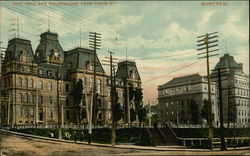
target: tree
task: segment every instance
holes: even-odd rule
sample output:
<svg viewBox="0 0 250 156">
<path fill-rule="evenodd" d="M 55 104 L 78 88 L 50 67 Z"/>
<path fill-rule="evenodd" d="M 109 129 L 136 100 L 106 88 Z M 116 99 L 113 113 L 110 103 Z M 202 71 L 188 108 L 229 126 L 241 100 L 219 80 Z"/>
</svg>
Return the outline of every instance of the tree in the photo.
<svg viewBox="0 0 250 156">
<path fill-rule="evenodd" d="M 209 109 L 208 104 L 208 100 L 206 99 L 204 99 L 203 103 L 203 107 L 201 111 L 201 115 L 208 123 L 208 107 Z"/>
<path fill-rule="evenodd" d="M 131 108 L 130 111 L 130 117 L 131 123 L 136 120 L 136 114 L 135 110 Z"/>
<path fill-rule="evenodd" d="M 138 113 L 138 119 L 141 126 L 141 123 L 145 121 L 146 120 L 147 112 L 146 108 L 144 107 L 142 106 L 144 105 L 141 105 L 139 110 Z"/>
<path fill-rule="evenodd" d="M 134 95 L 134 89 L 132 84 L 129 84 L 129 101 L 131 101 L 133 99 Z"/>
<path fill-rule="evenodd" d="M 192 99 L 191 100 L 190 104 L 191 116 L 191 120 L 193 124 L 198 124 L 199 120 L 199 116 L 200 112 L 199 111 L 199 107 L 196 101 Z"/>
<path fill-rule="evenodd" d="M 123 116 L 123 108 L 121 104 L 119 102 L 118 104 L 119 98 L 117 90 L 114 95 L 115 105 L 115 112 L 116 110 L 115 115 L 116 116 L 115 119 L 116 122 L 120 120 L 121 120 L 121 119 Z"/>
<path fill-rule="evenodd" d="M 123 108 L 121 104 L 119 103 L 117 103 L 116 106 L 116 122 L 122 119 L 123 115 Z"/>
<path fill-rule="evenodd" d="M 143 105 L 142 102 L 143 96 L 142 89 L 140 88 L 135 88 L 134 93 L 134 103 L 135 105 L 136 119 L 140 120 L 139 119 L 139 110 L 142 109 Z"/>
<path fill-rule="evenodd" d="M 209 113 L 208 108 L 209 110 L 209 101 L 206 99 L 204 99 L 203 103 L 203 107 L 201 111 L 201 115 L 208 123 L 208 117 Z M 214 120 L 214 114 L 212 114 L 212 120 Z"/>
<path fill-rule="evenodd" d="M 83 83 L 81 79 L 80 78 L 76 85 L 75 86 L 73 91 L 71 95 L 73 96 L 74 105 L 77 107 L 78 111 L 78 120 L 79 118 L 78 122 L 79 121 L 78 123 L 79 125 L 82 119 L 82 110 L 83 106 L 81 105 L 81 101 L 83 97 Z"/>
</svg>

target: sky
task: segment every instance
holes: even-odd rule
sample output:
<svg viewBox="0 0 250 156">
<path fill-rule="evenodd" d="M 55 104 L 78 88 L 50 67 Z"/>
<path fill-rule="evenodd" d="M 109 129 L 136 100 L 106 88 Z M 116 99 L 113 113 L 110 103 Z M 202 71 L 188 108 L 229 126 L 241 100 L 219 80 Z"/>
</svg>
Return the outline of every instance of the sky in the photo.
<svg viewBox="0 0 250 156">
<path fill-rule="evenodd" d="M 249 1 L 227 1 L 227 6 L 203 6 L 200 1 L 135 1 L 131 2 L 125 1 L 106 1 L 106 4 L 91 2 L 76 1 L 72 2 L 60 1 L 47 2 L 39 1 L 30 2 L 26 1 L 13 2 L 1 1 L 1 35 L 2 47 L 7 47 L 8 40 L 18 36 L 18 24 L 19 26 L 19 37 L 30 40 L 34 51 L 39 44 L 40 34 L 48 30 L 58 33 L 59 37 L 59 42 L 65 51 L 81 46 L 82 47 L 88 48 L 88 39 L 89 32 L 96 32 L 102 34 L 101 50 L 97 52 L 100 60 L 109 55 L 107 51 L 113 51 L 116 58 L 121 61 L 126 59 L 126 53 L 129 60 L 135 61 L 141 77 L 144 96 L 144 103 L 147 104 L 150 100 L 153 104 L 157 102 L 157 87 L 167 82 L 176 77 L 197 73 L 202 75 L 206 75 L 206 59 L 198 59 L 198 53 L 196 44 L 197 36 L 204 35 L 205 33 L 218 32 L 219 56 L 210 57 L 210 68 L 213 69 L 220 57 L 227 53 L 234 56 L 235 60 L 244 64 L 243 69 L 245 73 L 249 74 Z M 104 67 L 107 72 L 108 74 L 108 68 Z"/>
</svg>

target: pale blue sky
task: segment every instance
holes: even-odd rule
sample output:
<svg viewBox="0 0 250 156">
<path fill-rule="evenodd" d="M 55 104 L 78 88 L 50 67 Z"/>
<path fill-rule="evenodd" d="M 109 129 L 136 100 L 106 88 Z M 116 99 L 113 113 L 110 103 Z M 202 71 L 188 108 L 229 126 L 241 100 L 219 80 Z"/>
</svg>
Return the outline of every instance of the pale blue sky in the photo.
<svg viewBox="0 0 250 156">
<path fill-rule="evenodd" d="M 60 42 L 64 50 L 69 50 L 80 45 L 80 25 L 82 33 L 82 47 L 88 47 L 88 31 L 95 31 L 102 34 L 102 49 L 98 52 L 101 58 L 108 55 L 107 50 L 115 51 L 115 56 L 121 59 L 125 59 L 126 44 L 128 51 L 128 58 L 136 61 L 142 79 L 145 95 L 145 99 L 154 99 L 156 96 L 157 86 L 166 82 L 173 77 L 198 72 L 205 75 L 206 70 L 204 61 L 187 68 L 162 77 L 173 70 L 197 61 L 196 42 L 196 37 L 207 32 L 219 31 L 219 53 L 221 57 L 226 51 L 235 56 L 236 61 L 244 63 L 244 71 L 248 73 L 249 69 L 248 65 L 249 41 L 249 7 L 248 1 L 228 1 L 228 6 L 202 6 L 200 1 L 186 1 L 182 2 L 166 1 L 160 1 L 152 2 L 148 1 L 122 2 L 118 1 L 111 5 L 81 5 L 81 2 L 76 2 L 80 5 L 71 6 L 55 5 L 37 5 L 38 2 L 33 2 L 34 5 L 28 5 L 23 2 L 19 5 L 12 2 L 1 1 L 2 5 L 1 18 L 1 28 L 3 47 L 6 47 L 9 36 L 16 33 L 7 30 L 16 28 L 11 25 L 11 19 L 19 15 L 20 37 L 28 39 L 32 41 L 33 48 L 34 52 L 39 42 L 39 35 L 48 29 L 48 21 L 50 21 L 50 31 L 58 33 Z M 211 67 L 213 67 L 218 60 L 219 56 L 211 59 Z M 167 59 L 165 56 L 184 53 L 184 55 Z M 154 94 L 147 92 L 147 89 L 153 87 Z M 150 58 L 157 57 L 157 59 L 141 60 L 141 58 Z M 160 77 L 153 81 L 146 81 L 155 77 Z M 20 13 L 6 8 L 17 9 Z"/>
</svg>

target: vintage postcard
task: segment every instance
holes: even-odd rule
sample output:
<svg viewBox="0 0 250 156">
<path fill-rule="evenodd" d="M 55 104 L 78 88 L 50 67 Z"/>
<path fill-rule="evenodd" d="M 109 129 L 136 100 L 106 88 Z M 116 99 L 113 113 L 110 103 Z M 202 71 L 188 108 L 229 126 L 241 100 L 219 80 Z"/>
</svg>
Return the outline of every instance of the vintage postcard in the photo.
<svg viewBox="0 0 250 156">
<path fill-rule="evenodd" d="M 182 155 L 249 155 L 250 140 L 249 63 L 249 1 L 245 0 L 237 1 L 196 1 L 111 1 L 107 0 L 97 1 L 28 1 L 24 0 L 16 1 L 10 1 L 0 0 L 0 144 L 0 155 Z"/>
</svg>

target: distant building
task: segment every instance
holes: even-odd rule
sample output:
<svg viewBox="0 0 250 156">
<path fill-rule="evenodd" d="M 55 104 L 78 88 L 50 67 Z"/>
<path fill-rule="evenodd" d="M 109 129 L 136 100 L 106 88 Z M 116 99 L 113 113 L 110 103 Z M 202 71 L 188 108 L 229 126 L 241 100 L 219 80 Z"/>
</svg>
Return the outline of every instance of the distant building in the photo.
<svg viewBox="0 0 250 156">
<path fill-rule="evenodd" d="M 198 105 L 198 124 L 202 124 L 204 122 L 201 116 L 201 110 L 203 107 L 203 101 L 208 98 L 208 84 L 207 77 L 196 74 L 189 75 L 175 78 L 174 78 L 168 82 L 162 85 L 158 86 L 158 101 L 159 105 L 158 108 L 159 122 L 164 123 L 166 122 L 174 124 L 192 124 L 193 122 L 191 116 L 191 109 L 192 111 L 191 103 L 194 102 Z M 211 91 L 212 111 L 214 115 L 214 123 L 217 123 L 218 119 L 218 112 L 217 101 L 216 88 L 215 83 L 211 83 Z"/>
<path fill-rule="evenodd" d="M 23 39 L 17 38 L 9 40 L 8 45 L 2 65 L 1 82 L 1 120 L 2 124 L 20 125 L 27 124 L 56 124 L 61 121 L 64 124 L 70 124 L 87 123 L 88 119 L 86 114 L 89 112 L 94 80 L 93 81 L 94 66 L 93 62 L 94 56 L 93 50 L 85 48 L 76 48 L 65 52 L 60 44 L 57 33 L 46 32 L 40 35 L 40 43 L 34 53 L 31 45 L 31 41 Z M 110 91 L 110 76 L 106 74 L 97 55 L 96 80 L 97 103 L 93 106 L 95 123 L 104 124 L 110 124 L 112 118 L 111 114 Z M 116 83 L 119 100 L 118 102 L 126 109 L 127 104 L 124 92 L 127 87 L 125 82 L 136 87 L 141 87 L 141 80 L 135 62 L 127 61 L 123 61 L 118 64 Z M 80 105 L 75 105 L 72 93 L 76 84 L 80 79 L 82 80 L 84 97 Z M 127 74 L 123 74 L 125 68 Z M 134 108 L 132 102 L 130 108 Z"/>
<path fill-rule="evenodd" d="M 221 68 L 221 72 L 222 94 L 223 110 L 224 124 L 232 127 L 235 122 L 237 127 L 250 127 L 250 118 L 249 85 L 249 76 L 243 72 L 243 64 L 235 61 L 233 56 L 228 55 L 230 54 L 225 54 L 216 65 L 214 69 L 211 73 L 211 77 L 212 83 L 211 82 L 212 102 L 212 111 L 214 114 L 214 124 L 219 125 L 219 93 L 218 72 L 218 68 Z M 207 80 L 206 76 L 202 76 L 198 74 L 191 75 L 180 77 L 175 78 L 165 84 L 158 86 L 158 91 L 159 111 L 158 111 L 160 122 L 166 122 L 182 124 L 192 124 L 191 120 L 190 107 L 190 102 L 192 99 L 198 103 L 200 110 L 202 107 L 204 99 L 208 99 Z M 202 123 L 202 119 L 203 118 L 199 117 L 199 122 Z"/>
<path fill-rule="evenodd" d="M 217 72 L 218 68 L 221 68 L 222 74 L 221 72 L 222 78 L 221 76 L 222 82 L 222 90 L 223 108 L 224 124 L 230 125 L 232 126 L 234 122 L 240 127 L 245 126 L 250 126 L 250 113 L 249 92 L 249 75 L 245 74 L 243 71 L 243 64 L 241 63 L 237 63 L 234 59 L 234 57 L 229 55 L 230 54 L 225 54 L 225 55 L 221 57 L 219 62 L 215 65 L 214 71 L 211 75 L 213 81 L 216 82 L 217 87 L 218 89 L 218 81 Z"/>
</svg>

